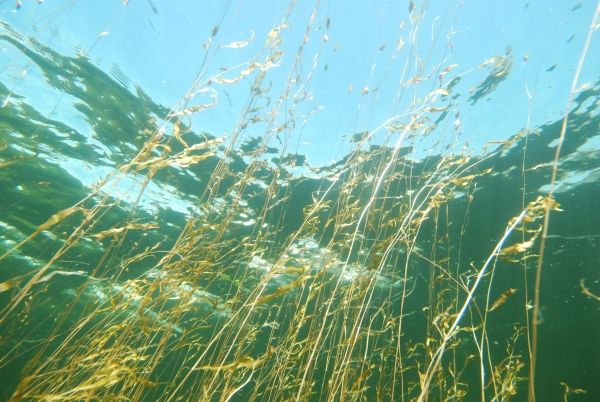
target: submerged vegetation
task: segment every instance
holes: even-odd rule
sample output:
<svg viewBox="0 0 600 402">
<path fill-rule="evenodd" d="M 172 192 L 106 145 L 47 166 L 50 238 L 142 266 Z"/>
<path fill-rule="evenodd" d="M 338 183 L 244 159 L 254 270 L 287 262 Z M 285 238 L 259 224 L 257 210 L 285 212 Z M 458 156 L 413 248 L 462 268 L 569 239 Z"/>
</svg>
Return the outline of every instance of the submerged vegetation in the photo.
<svg viewBox="0 0 600 402">
<path fill-rule="evenodd" d="M 373 59 L 363 81 L 335 78 L 335 56 L 351 45 L 334 28 L 340 16 L 316 0 L 307 11 L 292 1 L 273 27 L 254 27 L 241 41 L 225 35 L 239 18 L 226 5 L 194 51 L 202 55 L 196 78 L 172 109 L 156 102 L 114 63 L 110 70 L 94 57 L 94 47 L 110 36 L 108 30 L 97 32 L 95 42 L 71 55 L 52 48 L 49 44 L 76 2 L 67 2 L 44 18 L 34 14 L 23 29 L 12 27 L 20 21 L 2 17 L 0 38 L 10 57 L 2 57 L 0 140 L 0 399 L 14 401 L 120 400 L 291 401 L 486 401 L 574 399 L 600 392 L 593 380 L 599 374 L 597 358 L 559 369 L 548 362 L 570 356 L 595 356 L 600 294 L 598 270 L 576 270 L 576 265 L 596 260 L 599 217 L 587 195 L 597 190 L 600 161 L 597 145 L 599 81 L 582 84 L 577 80 L 597 33 L 598 14 L 583 16 L 574 3 L 565 15 L 584 21 L 583 37 L 558 113 L 533 126 L 534 102 L 546 95 L 538 83 L 545 62 L 540 59 L 531 80 L 517 78 L 528 104 L 516 132 L 506 134 L 476 125 L 484 105 L 502 119 L 505 99 L 495 94 L 535 60 L 502 42 L 501 50 L 455 61 L 453 44 L 463 3 L 450 1 L 443 15 L 432 15 L 427 3 L 407 2 L 396 22 L 398 35 L 370 49 Z M 147 6 L 158 17 L 161 3 L 127 0 L 108 26 L 115 29 L 120 19 Z M 317 132 L 321 145 L 303 139 L 323 114 L 339 120 L 337 132 Z M 339 81 L 339 111 L 319 105 L 322 87 L 327 80 Z M 327 148 L 334 160 L 317 167 L 308 163 L 315 148 Z M 568 325 L 577 313 L 580 320 L 570 333 L 554 334 L 547 323 Z M 210 114 L 229 129 L 224 135 L 210 130 Z M 44 87 L 44 103 L 28 99 L 35 87 Z M 576 300 L 572 310 L 561 310 L 570 299 Z M 9 16 L 25 12 L 26 3 Z"/>
</svg>

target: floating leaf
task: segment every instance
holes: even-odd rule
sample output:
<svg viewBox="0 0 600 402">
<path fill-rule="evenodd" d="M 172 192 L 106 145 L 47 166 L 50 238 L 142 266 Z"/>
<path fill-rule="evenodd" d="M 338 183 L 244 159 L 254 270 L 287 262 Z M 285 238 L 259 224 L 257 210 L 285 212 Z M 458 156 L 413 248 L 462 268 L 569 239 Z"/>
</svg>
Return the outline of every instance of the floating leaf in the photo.
<svg viewBox="0 0 600 402">
<path fill-rule="evenodd" d="M 252 29 L 251 33 L 252 31 L 251 37 L 243 41 L 235 42 L 230 43 L 229 45 L 221 46 L 223 48 L 241 48 L 246 46 L 253 40 L 254 36 L 254 32 Z"/>
<path fill-rule="evenodd" d="M 160 227 L 155 224 L 140 224 L 132 223 L 120 228 L 115 228 L 103 231 L 99 233 L 90 235 L 99 240 L 103 239 L 107 237 L 115 236 L 127 230 L 140 230 L 155 229 Z"/>
</svg>

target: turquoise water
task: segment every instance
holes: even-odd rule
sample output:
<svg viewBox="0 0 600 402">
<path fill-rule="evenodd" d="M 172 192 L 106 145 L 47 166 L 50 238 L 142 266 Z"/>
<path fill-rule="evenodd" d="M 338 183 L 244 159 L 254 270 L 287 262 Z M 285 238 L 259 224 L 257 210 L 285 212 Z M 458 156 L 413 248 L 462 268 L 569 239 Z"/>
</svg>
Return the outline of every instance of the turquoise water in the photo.
<svg viewBox="0 0 600 402">
<path fill-rule="evenodd" d="M 418 400 L 527 400 L 535 357 L 535 396 L 537 401 L 597 400 L 599 309 L 598 234 L 598 77 L 599 41 L 595 30 L 584 53 L 596 6 L 593 2 L 511 2 L 491 7 L 465 2 L 392 4 L 384 2 L 277 2 L 45 1 L 0 2 L 0 96 L 0 400 Z M 552 167 L 575 75 L 576 81 L 554 182 Z M 546 233 L 543 199 L 551 189 L 559 210 L 551 210 Z M 539 302 L 535 303 L 536 275 L 540 271 Z M 519 225 L 512 219 L 527 212 Z"/>
</svg>

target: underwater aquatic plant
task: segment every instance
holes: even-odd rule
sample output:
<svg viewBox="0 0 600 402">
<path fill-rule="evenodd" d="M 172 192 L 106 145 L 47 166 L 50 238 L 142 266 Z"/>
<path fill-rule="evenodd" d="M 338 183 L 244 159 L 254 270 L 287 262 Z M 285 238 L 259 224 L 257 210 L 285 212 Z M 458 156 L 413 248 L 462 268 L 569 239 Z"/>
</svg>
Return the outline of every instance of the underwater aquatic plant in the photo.
<svg viewBox="0 0 600 402">
<path fill-rule="evenodd" d="M 27 4 L 1 21 L 8 58 L 3 59 L 0 164 L 0 226 L 0 313 L 2 397 L 12 400 L 298 400 L 507 400 L 516 395 L 542 398 L 579 393 L 596 386 L 591 382 L 574 384 L 568 370 L 535 369 L 535 361 L 551 357 L 553 348 L 536 346 L 544 301 L 541 265 L 577 262 L 572 250 L 559 254 L 574 241 L 593 261 L 596 215 L 581 200 L 566 195 L 596 185 L 599 166 L 591 131 L 599 122 L 596 111 L 598 84 L 579 85 L 585 62 L 598 19 L 598 10 L 584 32 L 580 26 L 591 6 L 557 4 L 552 30 L 541 29 L 546 48 L 519 41 L 528 24 L 496 26 L 471 5 L 451 0 L 443 6 L 412 2 L 400 12 L 383 4 L 361 5 L 347 14 L 345 2 L 290 4 L 284 11 L 269 3 L 270 20 L 249 18 L 258 5 L 225 3 L 217 13 L 198 1 L 163 5 L 147 0 L 79 9 L 69 0 L 52 10 Z M 92 42 L 65 50 L 55 41 L 71 29 L 69 23 L 89 12 L 99 21 L 79 33 Z M 565 272 L 579 304 L 599 293 L 581 280 L 582 272 Z M 579 44 L 574 61 L 549 62 L 559 39 Z M 569 227 L 568 218 L 556 218 L 559 234 L 549 235 L 549 216 L 569 215 L 575 207 L 588 222 Z M 544 7 L 530 4 L 505 11 L 533 22 Z M 555 95 L 564 99 L 546 107 L 560 116 L 539 118 L 535 102 Z M 138 48 L 119 60 L 119 28 Z M 475 39 L 490 31 L 501 41 L 492 48 Z M 549 88 L 556 67 L 570 80 Z M 150 77 L 124 65 L 134 57 Z M 167 76 L 158 87 L 155 74 L 168 64 Z M 199 20 L 184 24 L 181 10 Z M 30 93 L 46 91 L 45 105 Z M 595 331 L 589 315 L 582 333 Z M 520 66 L 513 55 L 527 52 Z M 596 363 L 586 360 L 579 371 Z M 571 355 L 582 352 L 569 345 Z"/>
</svg>

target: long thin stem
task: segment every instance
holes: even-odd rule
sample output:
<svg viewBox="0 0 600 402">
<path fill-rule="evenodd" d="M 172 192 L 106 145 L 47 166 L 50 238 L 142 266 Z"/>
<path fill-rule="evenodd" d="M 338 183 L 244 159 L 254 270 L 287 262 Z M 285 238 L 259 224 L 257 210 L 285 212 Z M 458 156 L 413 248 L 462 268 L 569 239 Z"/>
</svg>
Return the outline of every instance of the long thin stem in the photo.
<svg viewBox="0 0 600 402">
<path fill-rule="evenodd" d="M 539 310 L 540 290 L 541 277 L 543 261 L 544 248 L 548 230 L 550 211 L 552 203 L 547 201 L 540 247 L 539 256 L 536 274 L 534 293 L 534 301 L 532 335 L 532 355 L 530 367 L 530 375 L 528 395 L 528 402 L 535 402 L 535 368 L 537 352 L 537 335 Z M 562 124 L 561 131 L 555 154 L 549 192 L 548 193 L 548 199 L 552 200 L 557 173 L 558 163 L 560 153 L 566 134 L 568 119 L 569 115 L 576 91 L 577 83 L 582 67 L 593 33 L 596 28 L 598 16 L 600 13 L 600 1 L 599 1 L 590 27 L 588 33 L 584 47 L 575 73 L 571 88 L 570 94 Z"/>
</svg>

